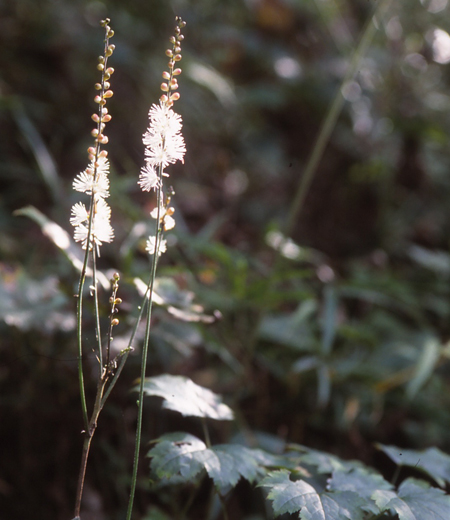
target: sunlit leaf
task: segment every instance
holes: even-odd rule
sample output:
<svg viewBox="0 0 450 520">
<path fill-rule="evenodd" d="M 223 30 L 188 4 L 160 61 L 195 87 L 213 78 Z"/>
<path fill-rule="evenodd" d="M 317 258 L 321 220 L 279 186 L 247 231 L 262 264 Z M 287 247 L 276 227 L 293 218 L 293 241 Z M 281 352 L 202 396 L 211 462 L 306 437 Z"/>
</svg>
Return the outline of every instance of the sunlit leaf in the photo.
<svg viewBox="0 0 450 520">
<path fill-rule="evenodd" d="M 394 487 L 379 474 L 372 470 L 360 468 L 356 468 L 349 471 L 340 469 L 333 472 L 332 477 L 329 482 L 329 489 L 337 491 L 350 491 L 355 493 L 363 499 L 365 504 L 364 509 L 378 515 L 379 510 L 370 498 L 376 490 L 390 490 Z"/>
<path fill-rule="evenodd" d="M 165 277 L 159 277 L 155 279 L 153 295 L 153 302 L 158 305 L 165 307 L 169 313 L 178 319 L 190 322 L 196 322 L 211 323 L 216 320 L 216 316 L 205 314 L 202 306 L 193 302 L 195 294 L 191 291 L 181 290 L 173 279 Z M 134 281 L 136 288 L 141 296 L 147 293 L 147 284 L 137 277 Z"/>
<path fill-rule="evenodd" d="M 198 385 L 188 378 L 182 376 L 162 375 L 153 377 L 146 378 L 144 386 L 144 392 L 148 395 L 159 396 L 164 398 L 163 407 L 169 409 L 179 412 L 184 416 L 206 417 L 218 420 L 232 420 L 234 416 L 232 410 L 225 404 L 224 404 L 219 396 L 208 389 Z"/>
<path fill-rule="evenodd" d="M 272 500 L 274 512 L 276 516 L 286 513 L 299 513 L 298 517 L 303 520 L 363 520 L 365 514 L 363 510 L 364 502 L 357 494 L 349 491 L 319 493 L 308 483 L 303 480 L 290 481 L 290 473 L 286 470 L 278 470 L 270 473 L 257 485 L 269 489 L 268 499 Z"/>
<path fill-rule="evenodd" d="M 393 446 L 388 446 L 377 443 L 377 447 L 393 460 L 396 464 L 411 467 L 424 472 L 438 483 L 439 486 L 444 487 L 446 483 L 450 483 L 450 456 L 438 449 L 439 448 L 432 447 L 422 451 L 412 450 L 406 450 Z"/>
<path fill-rule="evenodd" d="M 403 482 L 399 488 L 398 494 L 393 491 L 385 490 L 377 490 L 372 497 L 382 512 L 392 510 L 398 514 L 399 520 L 448 520 L 450 517 L 450 497 L 443 492 L 442 490 L 430 487 L 426 482 L 410 478 Z"/>
<path fill-rule="evenodd" d="M 218 445 L 208 448 L 204 442 L 192 435 L 185 433 L 172 433 L 163 436 L 158 440 L 156 445 L 149 451 L 148 455 L 151 459 L 151 468 L 158 478 L 166 479 L 167 481 L 186 482 L 192 481 L 204 470 L 210 477 L 221 494 L 226 493 L 237 484 L 241 477 L 252 483 L 265 472 L 261 463 L 261 455 L 260 450 L 252 450 L 243 446 L 234 444 Z"/>
<path fill-rule="evenodd" d="M 70 236 L 69 233 L 33 206 L 28 206 L 15 211 L 13 215 L 20 216 L 24 216 L 29 218 L 35 222 L 41 227 L 42 233 L 46 236 L 65 254 L 77 271 L 81 272 L 83 265 L 83 259 L 84 253 L 81 248 L 77 246 Z M 97 279 L 105 290 L 110 289 L 110 283 L 107 277 L 98 269 L 96 271 Z M 88 277 L 92 277 L 92 269 L 87 266 L 86 273 Z"/>
</svg>

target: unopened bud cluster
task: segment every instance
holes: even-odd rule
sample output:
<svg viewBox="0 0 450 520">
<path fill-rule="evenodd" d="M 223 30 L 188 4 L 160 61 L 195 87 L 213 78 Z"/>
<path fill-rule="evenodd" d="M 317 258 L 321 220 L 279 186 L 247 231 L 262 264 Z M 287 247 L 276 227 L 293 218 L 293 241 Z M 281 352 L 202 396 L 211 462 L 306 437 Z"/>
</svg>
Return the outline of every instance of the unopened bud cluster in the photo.
<svg viewBox="0 0 450 520">
<path fill-rule="evenodd" d="M 94 243 L 99 254 L 99 247 L 104 242 L 111 242 L 114 236 L 113 230 L 110 224 L 111 209 L 105 201 L 109 194 L 109 161 L 107 160 L 108 152 L 100 147 L 108 143 L 108 138 L 104 132 L 106 124 L 112 119 L 106 106 L 107 100 L 113 96 L 113 92 L 110 88 L 110 79 L 115 70 L 108 66 L 108 59 L 113 53 L 115 46 L 109 43 L 115 32 L 109 26 L 110 19 L 101 21 L 101 25 L 105 30 L 105 41 L 104 56 L 99 56 L 97 68 L 101 73 L 101 82 L 95 84 L 95 88 L 98 92 L 93 101 L 99 105 L 98 113 L 94 113 L 90 118 L 97 124 L 91 133 L 94 138 L 94 146 L 90 146 L 87 151 L 90 163 L 88 167 L 76 177 L 73 186 L 76 191 L 83 192 L 91 196 L 91 203 L 88 211 L 83 203 L 76 203 L 72 209 L 70 222 L 75 227 L 74 236 L 75 241 L 81 242 L 84 250 L 88 247 L 92 250 Z"/>
<path fill-rule="evenodd" d="M 119 324 L 119 319 L 113 316 L 118 312 L 117 304 L 118 305 L 122 303 L 122 298 L 117 297 L 117 293 L 119 286 L 120 275 L 118 273 L 114 273 L 112 280 L 111 278 L 112 288 L 112 294 L 109 300 L 111 306 L 110 317 L 111 329 Z M 112 335 L 110 339 L 112 341 Z"/>
<path fill-rule="evenodd" d="M 150 125 L 143 137 L 145 147 L 146 163 L 141 172 L 139 184 L 144 191 L 157 190 L 162 190 L 163 178 L 168 176 L 164 169 L 169 165 L 179 161 L 183 162 L 186 150 L 184 140 L 181 132 L 182 124 L 181 116 L 173 111 L 172 106 L 179 98 L 177 77 L 181 74 L 182 70 L 176 66 L 181 59 L 181 44 L 184 38 L 180 31 L 187 24 L 178 16 L 176 20 L 175 33 L 170 39 L 173 47 L 166 50 L 166 54 L 169 58 L 168 69 L 162 73 L 164 81 L 161 85 L 162 94 L 159 105 L 153 104 L 149 112 Z M 169 206 L 170 196 L 165 199 L 160 195 L 158 205 L 151 213 L 151 217 L 157 220 L 158 229 L 166 231 L 175 227 L 174 208 Z M 159 257 L 166 250 L 166 240 L 159 238 L 158 242 L 156 236 L 149 236 L 146 249 L 151 255 L 156 253 Z"/>
<path fill-rule="evenodd" d="M 163 79 L 167 80 L 161 84 L 161 90 L 164 92 L 160 98 L 160 102 L 170 107 L 173 105 L 174 101 L 180 100 L 180 94 L 176 91 L 178 88 L 177 76 L 181 74 L 182 70 L 175 65 L 182 59 L 181 50 L 181 44 L 184 38 L 180 30 L 185 27 L 186 23 L 180 17 L 176 17 L 175 34 L 169 39 L 173 47 L 166 50 L 166 54 L 170 59 L 168 63 L 168 71 L 164 71 L 162 75 Z"/>
</svg>

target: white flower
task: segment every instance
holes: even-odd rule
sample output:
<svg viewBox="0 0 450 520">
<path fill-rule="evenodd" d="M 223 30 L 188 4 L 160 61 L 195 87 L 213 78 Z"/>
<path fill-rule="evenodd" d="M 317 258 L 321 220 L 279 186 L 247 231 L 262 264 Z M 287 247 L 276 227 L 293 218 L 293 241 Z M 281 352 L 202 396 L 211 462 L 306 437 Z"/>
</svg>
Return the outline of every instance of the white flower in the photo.
<svg viewBox="0 0 450 520">
<path fill-rule="evenodd" d="M 152 256 L 155 252 L 155 247 L 156 237 L 154 236 L 149 236 L 149 237 L 146 244 L 146 251 Z M 164 239 L 160 238 L 159 242 L 158 255 L 159 256 L 167 250 L 167 241 Z"/>
<path fill-rule="evenodd" d="M 114 232 L 112 226 L 110 225 L 111 209 L 103 199 L 99 198 L 94 205 L 94 213 L 91 232 L 90 249 L 94 243 L 99 254 L 99 247 L 104 242 L 111 242 L 114 237 Z M 75 227 L 74 234 L 75 241 L 82 243 L 83 250 L 87 247 L 89 227 L 89 214 L 84 204 L 78 203 L 72 207 L 72 216 L 70 220 L 71 224 Z"/>
<path fill-rule="evenodd" d="M 165 105 L 152 105 L 149 114 L 150 121 L 149 127 L 143 137 L 143 142 L 146 147 L 145 153 L 147 157 L 146 162 L 148 168 L 162 167 L 163 168 L 178 161 L 183 161 L 186 150 L 184 140 L 181 134 L 182 122 L 181 116 Z"/>
<path fill-rule="evenodd" d="M 108 176 L 109 170 L 109 162 L 106 157 L 99 157 L 97 163 L 97 168 L 95 168 L 95 163 L 92 161 L 85 171 L 81 172 L 76 178 L 73 183 L 73 187 L 76 191 L 83 192 L 91 196 L 93 190 L 97 198 L 101 197 L 105 198 L 109 196 L 109 180 Z M 94 172 L 95 174 L 95 181 L 94 178 Z"/>
<path fill-rule="evenodd" d="M 180 132 L 182 127 L 182 117 L 164 104 L 160 105 L 153 104 L 149 111 L 150 127 L 148 131 L 154 134 L 159 134 L 164 136 L 169 135 L 174 135 Z"/>
<path fill-rule="evenodd" d="M 172 216 L 168 214 L 168 208 L 164 207 L 163 203 L 162 205 L 161 203 L 160 212 L 160 220 L 163 224 L 164 230 L 167 231 L 173 229 L 175 226 L 175 220 Z M 158 214 L 157 207 L 156 207 L 151 211 L 150 216 L 155 219 L 159 218 L 158 217 Z M 173 208 L 170 209 L 172 209 L 171 213 L 173 214 Z"/>
<path fill-rule="evenodd" d="M 160 181 L 154 168 L 148 163 L 141 169 L 141 171 L 138 183 L 143 191 L 150 191 L 151 189 L 155 189 L 160 186 Z"/>
</svg>

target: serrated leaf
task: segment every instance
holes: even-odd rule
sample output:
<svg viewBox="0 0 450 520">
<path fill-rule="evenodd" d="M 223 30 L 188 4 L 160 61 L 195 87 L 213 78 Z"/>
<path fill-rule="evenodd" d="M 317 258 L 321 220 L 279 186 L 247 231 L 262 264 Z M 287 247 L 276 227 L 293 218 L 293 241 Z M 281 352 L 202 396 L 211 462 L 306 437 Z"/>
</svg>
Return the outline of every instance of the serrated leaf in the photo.
<svg viewBox="0 0 450 520">
<path fill-rule="evenodd" d="M 197 477 L 200 472 L 205 470 L 220 493 L 224 494 L 237 484 L 241 477 L 251 482 L 260 476 L 264 471 L 258 460 L 259 453 L 254 454 L 252 450 L 243 446 L 230 444 L 226 445 L 218 445 L 208 448 L 203 441 L 192 435 L 184 433 L 173 433 L 165 435 L 159 439 L 155 447 L 149 451 L 148 456 L 152 458 L 151 468 L 159 478 L 168 480 L 175 479 L 187 482 Z"/>
<path fill-rule="evenodd" d="M 388 482 L 378 473 L 368 469 L 356 468 L 349 471 L 343 470 L 338 470 L 334 471 L 332 477 L 329 482 L 329 489 L 336 491 L 350 491 L 355 493 L 365 501 L 364 509 L 378 515 L 381 512 L 371 499 L 374 492 L 378 490 L 390 490 L 394 487 Z"/>
<path fill-rule="evenodd" d="M 387 456 L 397 464 L 414 468 L 424 472 L 439 484 L 439 486 L 444 487 L 446 483 L 450 483 L 450 456 L 435 447 L 420 451 L 416 450 L 406 450 L 393 446 L 389 446 L 377 444 L 378 449 L 382 450 Z"/>
<path fill-rule="evenodd" d="M 398 490 L 398 494 L 393 491 L 383 490 L 379 490 L 374 493 L 372 497 L 382 511 L 394 510 L 400 520 L 448 520 L 450 517 L 450 497 L 441 490 L 436 488 L 432 488 L 426 482 L 410 478 L 403 482 Z"/>
<path fill-rule="evenodd" d="M 349 470 L 360 465 L 360 463 L 353 461 L 344 461 L 331 454 L 317 450 L 311 449 L 301 445 L 292 444 L 288 447 L 293 450 L 303 452 L 300 458 L 301 463 L 317 467 L 317 471 L 322 474 L 330 473 L 338 469 Z"/>
<path fill-rule="evenodd" d="M 148 395 L 159 396 L 164 398 L 163 407 L 169 409 L 176 411 L 185 416 L 205 417 L 218 420 L 231 420 L 234 418 L 232 410 L 228 406 L 222 402 L 221 397 L 209 390 L 196 384 L 188 378 L 183 376 L 173 376 L 168 374 L 164 375 L 146 378 L 144 384 L 144 392 Z"/>
<path fill-rule="evenodd" d="M 365 514 L 363 509 L 364 501 L 355 493 L 349 491 L 317 493 L 313 486 L 303 480 L 291 481 L 289 472 L 285 470 L 280 470 L 269 473 L 258 485 L 270 489 L 268 497 L 273 503 L 274 512 L 276 516 L 286 513 L 299 513 L 299 518 L 303 520 L 363 520 Z"/>
</svg>

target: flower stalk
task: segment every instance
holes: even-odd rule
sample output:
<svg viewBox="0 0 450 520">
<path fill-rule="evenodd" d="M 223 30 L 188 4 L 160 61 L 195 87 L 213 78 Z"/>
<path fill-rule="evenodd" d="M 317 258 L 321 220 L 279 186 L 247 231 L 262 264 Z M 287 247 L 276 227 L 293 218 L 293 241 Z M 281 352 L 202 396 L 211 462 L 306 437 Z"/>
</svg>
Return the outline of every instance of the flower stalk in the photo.
<svg viewBox="0 0 450 520">
<path fill-rule="evenodd" d="M 143 138 L 146 159 L 145 164 L 141 171 L 138 183 L 143 191 L 155 190 L 157 194 L 156 208 L 150 214 L 155 220 L 155 234 L 149 236 L 146 245 L 146 250 L 152 257 L 149 282 L 147 287 L 148 301 L 145 333 L 142 349 L 137 421 L 134 456 L 130 494 L 126 520 L 131 520 L 137 479 L 142 428 L 144 387 L 151 326 L 152 306 L 153 294 L 158 258 L 166 251 L 167 245 L 163 237 L 163 232 L 173 228 L 176 224 L 173 216 L 174 210 L 170 205 L 171 194 L 165 197 L 163 189 L 163 179 L 169 175 L 164 171 L 167 166 L 183 160 L 186 149 L 183 137 L 181 133 L 182 123 L 181 116 L 172 110 L 173 105 L 179 98 L 177 76 L 181 73 L 181 69 L 176 66 L 181 59 L 181 44 L 184 38 L 180 31 L 186 24 L 180 17 L 176 17 L 175 33 L 170 39 L 173 48 L 166 50 L 166 54 L 169 58 L 168 70 L 163 72 L 162 76 L 165 81 L 161 84 L 162 93 L 159 105 L 154 104 L 150 109 L 149 114 L 150 125 Z"/>
</svg>

